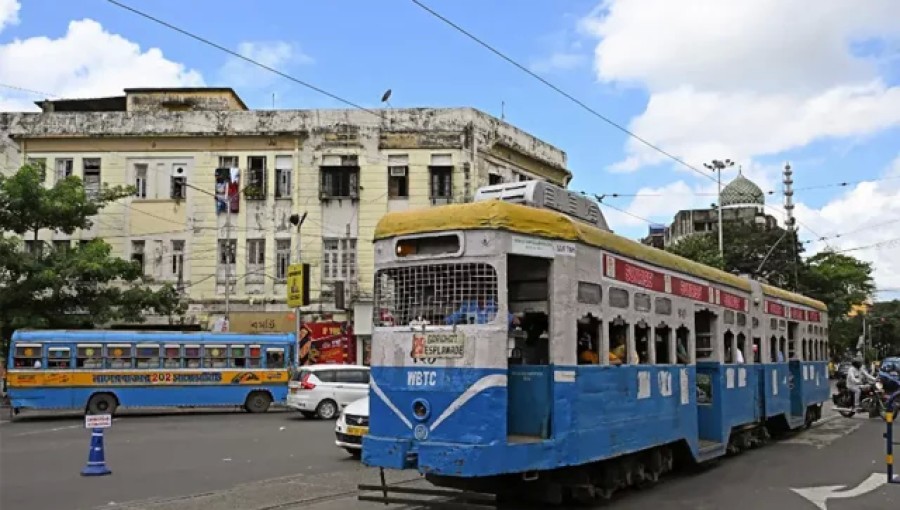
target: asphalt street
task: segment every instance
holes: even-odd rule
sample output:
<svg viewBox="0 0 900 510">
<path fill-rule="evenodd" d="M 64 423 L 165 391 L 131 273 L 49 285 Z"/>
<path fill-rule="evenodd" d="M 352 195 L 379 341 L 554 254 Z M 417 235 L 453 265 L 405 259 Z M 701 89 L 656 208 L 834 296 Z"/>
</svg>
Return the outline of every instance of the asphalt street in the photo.
<svg viewBox="0 0 900 510">
<path fill-rule="evenodd" d="M 86 460 L 89 438 L 79 416 L 29 419 L 0 423 L 0 508 L 20 510 L 66 509 L 189 510 L 212 509 L 258 510 L 293 509 L 326 510 L 387 508 L 382 505 L 356 501 L 356 484 L 376 482 L 378 471 L 365 468 L 333 445 L 333 422 L 311 421 L 285 411 L 253 416 L 242 412 L 128 414 L 116 419 L 106 438 L 106 458 L 113 475 L 97 478 L 83 478 L 79 474 Z M 885 473 L 883 421 L 858 417 L 850 420 L 831 416 L 815 427 L 765 447 L 722 460 L 695 473 L 675 475 L 646 490 L 624 492 L 606 507 L 627 510 L 652 508 L 656 510 L 789 508 L 798 510 L 819 508 L 793 490 L 830 486 L 844 486 L 828 490 L 812 489 L 811 494 L 847 495 L 874 473 Z M 880 485 L 860 496 L 826 500 L 828 510 L 886 509 L 900 501 L 900 486 Z M 388 472 L 388 481 L 415 486 L 428 486 L 413 472 Z"/>
<path fill-rule="evenodd" d="M 283 411 L 254 415 L 238 411 L 190 412 L 128 413 L 116 418 L 105 437 L 106 461 L 112 472 L 111 476 L 88 478 L 79 475 L 87 460 L 90 433 L 83 428 L 83 418 L 75 413 L 65 417 L 33 415 L 10 422 L 5 411 L 0 424 L 0 509 L 41 510 L 115 508 L 129 502 L 158 498 L 170 499 L 225 490 L 240 485 L 285 477 L 321 479 L 327 475 L 337 484 L 344 475 L 352 477 L 361 469 L 360 463 L 334 445 L 333 422 L 303 419 L 298 413 Z M 357 482 L 354 478 L 340 487 L 355 487 Z M 303 500 L 302 493 L 295 501 Z"/>
</svg>

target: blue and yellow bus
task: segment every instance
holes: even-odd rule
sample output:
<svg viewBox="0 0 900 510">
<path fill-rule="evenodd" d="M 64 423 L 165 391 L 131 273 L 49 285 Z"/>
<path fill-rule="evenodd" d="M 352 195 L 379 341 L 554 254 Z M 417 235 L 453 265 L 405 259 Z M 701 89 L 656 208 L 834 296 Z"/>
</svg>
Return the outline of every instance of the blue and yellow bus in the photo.
<svg viewBox="0 0 900 510">
<path fill-rule="evenodd" d="M 291 370 L 296 366 L 296 340 L 293 334 L 254 334 L 162 332 L 19 330 L 13 334 L 8 362 L 7 390 L 11 405 L 16 413 L 23 409 L 83 409 L 90 414 L 112 414 L 120 407 L 168 407 L 242 406 L 250 413 L 266 412 L 272 403 L 286 401 Z"/>
</svg>

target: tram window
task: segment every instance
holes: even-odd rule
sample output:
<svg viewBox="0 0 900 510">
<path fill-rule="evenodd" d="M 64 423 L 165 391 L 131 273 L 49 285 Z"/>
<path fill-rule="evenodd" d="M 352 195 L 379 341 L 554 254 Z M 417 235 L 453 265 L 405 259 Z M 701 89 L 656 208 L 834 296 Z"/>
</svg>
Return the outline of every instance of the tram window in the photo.
<svg viewBox="0 0 900 510">
<path fill-rule="evenodd" d="M 735 337 L 734 333 L 730 331 L 726 331 L 724 335 L 725 363 L 737 363 L 737 359 L 735 351 Z"/>
<path fill-rule="evenodd" d="M 137 368 L 158 368 L 160 359 L 160 345 L 138 345 L 137 347 L 136 362 Z"/>
<path fill-rule="evenodd" d="M 650 337 L 651 331 L 649 326 L 642 322 L 634 326 L 635 336 L 635 347 L 639 364 L 653 364 L 654 362 L 651 355 L 650 346 Z"/>
<path fill-rule="evenodd" d="M 600 360 L 599 352 L 600 344 L 600 321 L 591 314 L 588 314 L 577 321 L 577 330 L 578 340 L 576 350 L 577 359 L 578 364 L 599 364 Z"/>
<path fill-rule="evenodd" d="M 397 240 L 395 252 L 398 257 L 440 255 L 459 254 L 461 247 L 460 236 L 457 234 L 445 234 L 441 235 Z"/>
<path fill-rule="evenodd" d="M 740 364 L 745 363 L 746 357 L 746 336 L 742 333 L 738 333 L 736 341 L 735 362 Z"/>
<path fill-rule="evenodd" d="M 779 323 L 779 329 L 781 330 L 785 330 L 786 328 L 786 321 L 782 320 L 780 320 Z"/>
<path fill-rule="evenodd" d="M 227 367 L 227 350 L 225 345 L 207 345 L 204 349 L 204 359 L 203 366 L 206 368 L 223 368 Z"/>
<path fill-rule="evenodd" d="M 284 354 L 284 348 L 267 348 L 266 351 L 266 368 L 284 368 L 284 363 L 285 359 Z"/>
<path fill-rule="evenodd" d="M 651 309 L 651 298 L 648 294 L 642 293 L 635 293 L 634 300 L 635 310 L 641 312 L 649 312 Z"/>
<path fill-rule="evenodd" d="M 102 347 L 99 345 L 76 345 L 76 368 L 101 368 L 102 364 Z"/>
<path fill-rule="evenodd" d="M 752 328 L 754 329 L 758 329 L 760 325 L 760 322 L 758 318 L 754 317 L 752 319 Z"/>
<path fill-rule="evenodd" d="M 629 308 L 629 298 L 628 291 L 624 289 L 613 287 L 609 288 L 609 305 L 613 307 L 620 308 Z"/>
<path fill-rule="evenodd" d="M 261 368 L 262 366 L 261 347 L 258 345 L 251 345 L 249 348 L 249 355 L 247 361 L 247 368 Z"/>
<path fill-rule="evenodd" d="M 761 337 L 753 337 L 753 359 L 754 363 L 760 363 L 762 354 L 761 353 L 762 348 Z"/>
<path fill-rule="evenodd" d="M 777 338 L 773 336 L 769 341 L 769 362 L 778 362 L 778 349 Z"/>
<path fill-rule="evenodd" d="M 123 344 L 112 344 L 107 347 L 106 367 L 112 369 L 116 369 L 133 368 L 132 351 L 133 349 L 131 345 Z"/>
<path fill-rule="evenodd" d="M 727 324 L 734 324 L 735 322 L 735 314 L 733 311 L 729 310 L 725 310 L 724 313 L 724 323 Z"/>
<path fill-rule="evenodd" d="M 672 303 L 671 299 L 662 297 L 657 297 L 655 300 L 655 310 L 657 314 L 666 316 L 671 315 L 672 311 Z"/>
<path fill-rule="evenodd" d="M 674 364 L 675 360 L 673 356 L 673 351 L 671 348 L 671 328 L 665 325 L 661 325 L 654 328 L 655 362 L 658 364 Z"/>
<path fill-rule="evenodd" d="M 181 368 L 181 359 L 180 346 L 175 344 L 168 344 L 164 346 L 164 359 L 163 364 L 164 368 Z"/>
<path fill-rule="evenodd" d="M 801 339 L 800 341 L 801 347 L 800 351 L 801 357 L 802 355 L 801 360 L 806 360 L 808 359 L 807 344 L 806 339 Z"/>
<path fill-rule="evenodd" d="M 185 368 L 200 368 L 201 366 L 200 345 L 186 345 L 184 349 Z"/>
<path fill-rule="evenodd" d="M 783 362 L 787 360 L 786 356 L 787 350 L 787 340 L 782 336 L 779 341 L 779 353 L 778 351 L 779 358 L 778 362 Z"/>
<path fill-rule="evenodd" d="M 747 323 L 747 318 L 745 314 L 743 313 L 738 313 L 737 316 L 737 325 L 740 327 L 745 327 Z"/>
<path fill-rule="evenodd" d="M 690 350 L 690 332 L 688 328 L 681 326 L 676 331 L 676 359 L 679 364 L 687 365 L 691 363 Z"/>
<path fill-rule="evenodd" d="M 602 301 L 602 287 L 597 284 L 586 282 L 579 282 L 577 290 L 577 300 L 579 303 L 600 305 Z"/>
<path fill-rule="evenodd" d="M 813 326 L 814 325 L 810 324 L 808 326 L 808 333 L 812 333 L 813 331 Z"/>
<path fill-rule="evenodd" d="M 774 318 L 770 320 L 770 328 L 772 331 L 776 331 L 778 328 L 778 324 L 777 319 L 774 319 Z"/>
<path fill-rule="evenodd" d="M 71 367 L 70 363 L 71 349 L 67 347 L 50 347 L 48 350 L 48 360 L 47 367 L 51 369 L 67 369 Z"/>
<path fill-rule="evenodd" d="M 696 344 L 695 348 L 696 356 L 698 360 L 711 358 L 714 354 L 713 337 L 713 331 L 716 320 L 716 316 L 707 310 L 703 310 L 695 313 L 695 338 Z"/>
<path fill-rule="evenodd" d="M 627 352 L 627 335 L 628 325 L 621 320 L 610 321 L 609 328 L 609 337 L 610 341 L 608 358 L 611 365 L 620 365 L 627 362 L 626 356 Z"/>
<path fill-rule="evenodd" d="M 247 362 L 246 357 L 246 347 L 243 345 L 234 345 L 230 347 L 231 351 L 231 360 L 232 366 L 238 368 L 242 368 L 246 367 Z"/>
<path fill-rule="evenodd" d="M 22 369 L 37 369 L 42 367 L 43 347 L 39 344 L 21 344 L 16 346 L 14 354 L 14 367 Z"/>
</svg>

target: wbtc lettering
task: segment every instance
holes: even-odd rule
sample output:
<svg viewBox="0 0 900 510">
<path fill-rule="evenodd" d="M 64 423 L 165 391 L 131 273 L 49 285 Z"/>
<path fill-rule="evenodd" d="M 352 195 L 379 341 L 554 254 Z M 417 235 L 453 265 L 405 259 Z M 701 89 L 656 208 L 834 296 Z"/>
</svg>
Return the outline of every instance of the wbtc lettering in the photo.
<svg viewBox="0 0 900 510">
<path fill-rule="evenodd" d="M 435 371 L 412 371 L 408 373 L 408 385 L 413 386 L 435 386 L 436 384 L 437 375 Z"/>
</svg>

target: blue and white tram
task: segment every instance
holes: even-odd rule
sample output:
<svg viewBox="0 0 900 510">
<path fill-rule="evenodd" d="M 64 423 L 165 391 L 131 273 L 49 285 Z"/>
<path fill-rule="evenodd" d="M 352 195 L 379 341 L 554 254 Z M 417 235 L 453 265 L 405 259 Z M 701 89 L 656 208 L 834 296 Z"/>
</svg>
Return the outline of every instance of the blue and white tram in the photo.
<svg viewBox="0 0 900 510">
<path fill-rule="evenodd" d="M 821 302 L 702 265 L 611 234 L 595 204 L 558 187 L 549 191 L 577 205 L 569 215 L 554 211 L 545 184 L 527 183 L 525 205 L 495 199 L 385 215 L 376 228 L 375 323 L 371 353 L 370 430 L 364 441 L 363 460 L 367 465 L 398 469 L 416 469 L 437 485 L 493 492 L 512 491 L 557 501 L 566 494 L 582 498 L 603 498 L 630 484 L 654 481 L 681 457 L 701 462 L 759 444 L 773 431 L 799 428 L 821 418 L 821 404 L 828 399 L 826 306 Z"/>
</svg>

